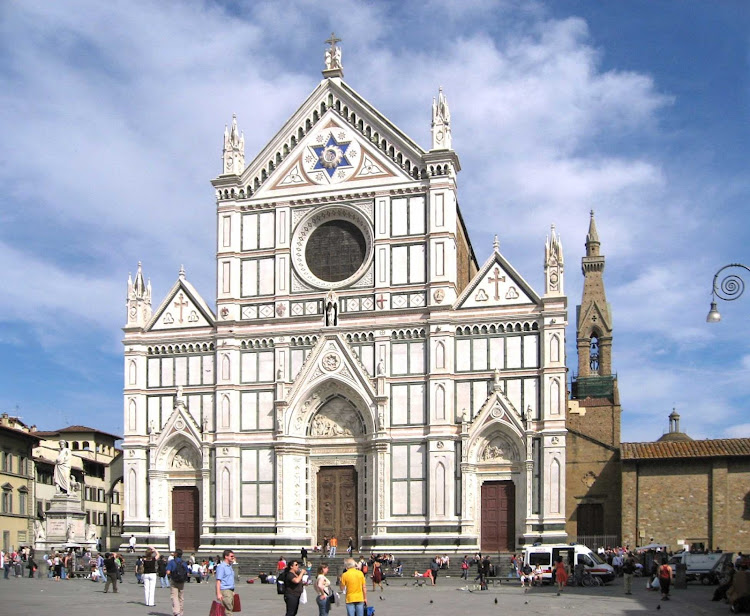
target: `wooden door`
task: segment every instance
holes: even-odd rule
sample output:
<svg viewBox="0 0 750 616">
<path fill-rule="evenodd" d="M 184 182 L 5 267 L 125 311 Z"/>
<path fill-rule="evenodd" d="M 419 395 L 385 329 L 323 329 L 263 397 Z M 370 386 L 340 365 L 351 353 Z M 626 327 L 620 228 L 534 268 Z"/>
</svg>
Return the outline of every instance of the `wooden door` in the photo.
<svg viewBox="0 0 750 616">
<path fill-rule="evenodd" d="M 197 487 L 174 487 L 172 494 L 172 528 L 175 533 L 175 547 L 187 552 L 197 550 L 199 545 L 199 496 Z"/>
<path fill-rule="evenodd" d="M 579 504 L 577 507 L 577 535 L 595 535 L 599 536 L 604 534 L 604 523 L 603 506 L 600 504 Z"/>
<path fill-rule="evenodd" d="M 335 535 L 338 540 L 339 552 L 346 550 L 349 536 L 353 538 L 355 546 L 359 546 L 359 540 L 357 532 L 357 474 L 354 467 L 346 466 L 344 467 L 322 467 L 317 476 L 317 499 L 318 509 L 317 544 L 322 545 L 324 536 L 330 538 Z"/>
<path fill-rule="evenodd" d="M 481 496 L 481 534 L 480 543 L 482 552 L 490 552 L 513 551 L 515 547 L 515 487 L 512 481 L 501 481 L 497 482 L 486 482 L 482 485 Z"/>
</svg>

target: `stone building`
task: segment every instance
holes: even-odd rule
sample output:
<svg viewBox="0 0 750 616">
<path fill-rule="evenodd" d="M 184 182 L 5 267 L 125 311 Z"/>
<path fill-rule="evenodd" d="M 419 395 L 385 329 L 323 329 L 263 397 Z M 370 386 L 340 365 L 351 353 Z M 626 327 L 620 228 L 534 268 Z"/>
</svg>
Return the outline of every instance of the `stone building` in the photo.
<svg viewBox="0 0 750 616">
<path fill-rule="evenodd" d="M 32 544 L 34 527 L 34 468 L 32 460 L 32 448 L 37 445 L 39 439 L 30 433 L 24 423 L 4 412 L 0 417 L 0 528 L 2 532 L 2 549 L 6 551 Z"/>
<path fill-rule="evenodd" d="M 140 265 L 128 284 L 124 363 L 124 426 L 125 538 L 134 532 L 141 542 L 195 549 L 223 546 L 244 549 L 320 544 L 325 536 L 350 537 L 363 549 L 506 550 L 531 541 L 565 540 L 566 389 L 565 336 L 567 301 L 563 291 L 563 247 L 553 228 L 544 246 L 544 291 L 539 295 L 501 254 L 498 241 L 478 263 L 459 208 L 456 179 L 461 167 L 451 143 L 451 115 L 442 90 L 432 105 L 431 149 L 422 149 L 344 81 L 340 49 L 332 37 L 321 82 L 253 161 L 245 165 L 244 140 L 235 117 L 225 132 L 221 175 L 213 180 L 217 207 L 216 313 L 189 282 L 184 270 L 156 310 Z"/>
<path fill-rule="evenodd" d="M 122 437 L 84 426 L 70 426 L 57 430 L 32 432 L 41 440 L 34 450 L 34 461 L 36 468 L 36 510 L 39 518 L 49 509 L 56 489 L 52 479 L 60 441 L 64 441 L 71 450 L 71 474 L 78 486 L 75 492 L 80 498 L 81 507 L 85 514 L 83 526 L 75 539 L 81 543 L 95 539 L 95 545 L 101 544 L 104 549 L 119 545 L 122 530 L 123 490 L 122 483 L 121 452 L 114 444 Z"/>
<path fill-rule="evenodd" d="M 594 547 L 620 544 L 621 506 L 620 426 L 621 413 L 617 377 L 612 370 L 612 350 L 613 328 L 612 310 L 606 298 L 603 276 L 605 257 L 600 251 L 600 240 L 592 211 L 586 241 L 586 255 L 581 259 L 584 282 L 581 304 L 577 308 L 577 332 L 578 374 L 573 378 L 567 418 L 566 527 L 569 539 Z"/>
<path fill-rule="evenodd" d="M 622 443 L 622 541 L 632 546 L 645 544 L 653 539 L 675 550 L 694 544 L 702 544 L 705 548 L 747 553 L 750 549 L 750 438 L 694 440 L 680 430 L 680 416 L 675 411 L 669 416 L 670 430 L 655 442 L 635 443 Z"/>
</svg>

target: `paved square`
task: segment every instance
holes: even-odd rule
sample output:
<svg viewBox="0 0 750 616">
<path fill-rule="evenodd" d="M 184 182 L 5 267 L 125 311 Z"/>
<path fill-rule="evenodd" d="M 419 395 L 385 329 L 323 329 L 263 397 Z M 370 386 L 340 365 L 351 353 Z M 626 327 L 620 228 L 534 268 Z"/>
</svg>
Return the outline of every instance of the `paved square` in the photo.
<svg viewBox="0 0 750 616">
<path fill-rule="evenodd" d="M 688 590 L 674 590 L 671 601 L 661 602 L 659 593 L 645 590 L 645 580 L 638 578 L 634 581 L 634 595 L 625 597 L 621 579 L 602 588 L 569 588 L 559 598 L 551 586 L 524 593 L 517 585 L 505 585 L 483 592 L 462 592 L 463 582 L 456 578 L 439 578 L 437 586 L 414 587 L 410 579 L 393 579 L 383 592 L 369 593 L 370 583 L 368 578 L 369 603 L 375 607 L 377 616 L 423 614 L 435 615 L 486 614 L 550 615 L 558 613 L 624 615 L 651 612 L 661 605 L 659 615 L 676 614 L 681 616 L 729 614 L 728 605 L 709 601 L 715 586 L 689 585 Z M 0 578 L 0 616 L 47 616 L 51 614 L 105 614 L 109 616 L 172 616 L 169 590 L 156 588 L 156 608 L 145 607 L 143 586 L 137 584 L 132 573 L 126 576 L 118 594 L 103 594 L 104 584 L 79 579 L 57 582 L 47 579 L 11 578 L 7 580 Z M 238 588 L 243 604 L 243 613 L 249 616 L 281 616 L 284 612 L 283 598 L 277 594 L 274 585 L 261 585 L 257 582 L 253 584 L 242 583 Z M 207 616 L 215 590 L 214 583 L 189 583 L 185 591 L 185 616 Z M 308 587 L 309 604 L 300 606 L 299 616 L 317 616 L 319 610 Z M 346 616 L 342 605 L 331 609 L 331 616 Z"/>
</svg>

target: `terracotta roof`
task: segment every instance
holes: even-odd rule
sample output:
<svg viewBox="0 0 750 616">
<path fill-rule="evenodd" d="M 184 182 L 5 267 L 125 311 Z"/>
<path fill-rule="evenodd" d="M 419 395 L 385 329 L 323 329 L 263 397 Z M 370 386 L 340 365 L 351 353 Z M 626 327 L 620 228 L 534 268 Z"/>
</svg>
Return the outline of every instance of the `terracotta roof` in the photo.
<svg viewBox="0 0 750 616">
<path fill-rule="evenodd" d="M 750 456 L 750 438 L 737 438 L 735 439 L 719 439 L 680 441 L 663 441 L 639 443 L 621 443 L 621 460 L 680 458 L 700 458 L 734 456 Z"/>
<path fill-rule="evenodd" d="M 36 433 L 31 433 L 21 430 L 5 426 L 0 426 L 0 430 L 15 437 L 24 438 L 31 442 L 33 447 L 34 446 L 38 445 L 40 439 L 39 438 Z"/>
<path fill-rule="evenodd" d="M 79 425 L 73 425 L 58 430 L 48 431 L 37 431 L 33 433 L 42 437 L 48 437 L 66 433 L 96 433 L 106 435 L 118 440 L 122 439 L 122 437 L 117 435 L 102 431 L 95 428 Z"/>
</svg>

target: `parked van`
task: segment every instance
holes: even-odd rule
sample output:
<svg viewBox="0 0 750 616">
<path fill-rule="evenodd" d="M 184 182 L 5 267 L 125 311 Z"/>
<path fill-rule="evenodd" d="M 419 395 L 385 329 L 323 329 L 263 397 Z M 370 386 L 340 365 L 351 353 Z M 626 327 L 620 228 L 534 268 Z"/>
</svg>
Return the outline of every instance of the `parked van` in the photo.
<svg viewBox="0 0 750 616">
<path fill-rule="evenodd" d="M 614 569 L 586 546 L 579 544 L 547 544 L 524 547 L 524 564 L 528 564 L 533 569 L 538 565 L 542 568 L 544 582 L 552 582 L 552 571 L 558 557 L 562 557 L 568 571 L 572 573 L 576 564 L 582 564 L 591 575 L 596 575 L 605 583 L 615 579 Z"/>
</svg>

